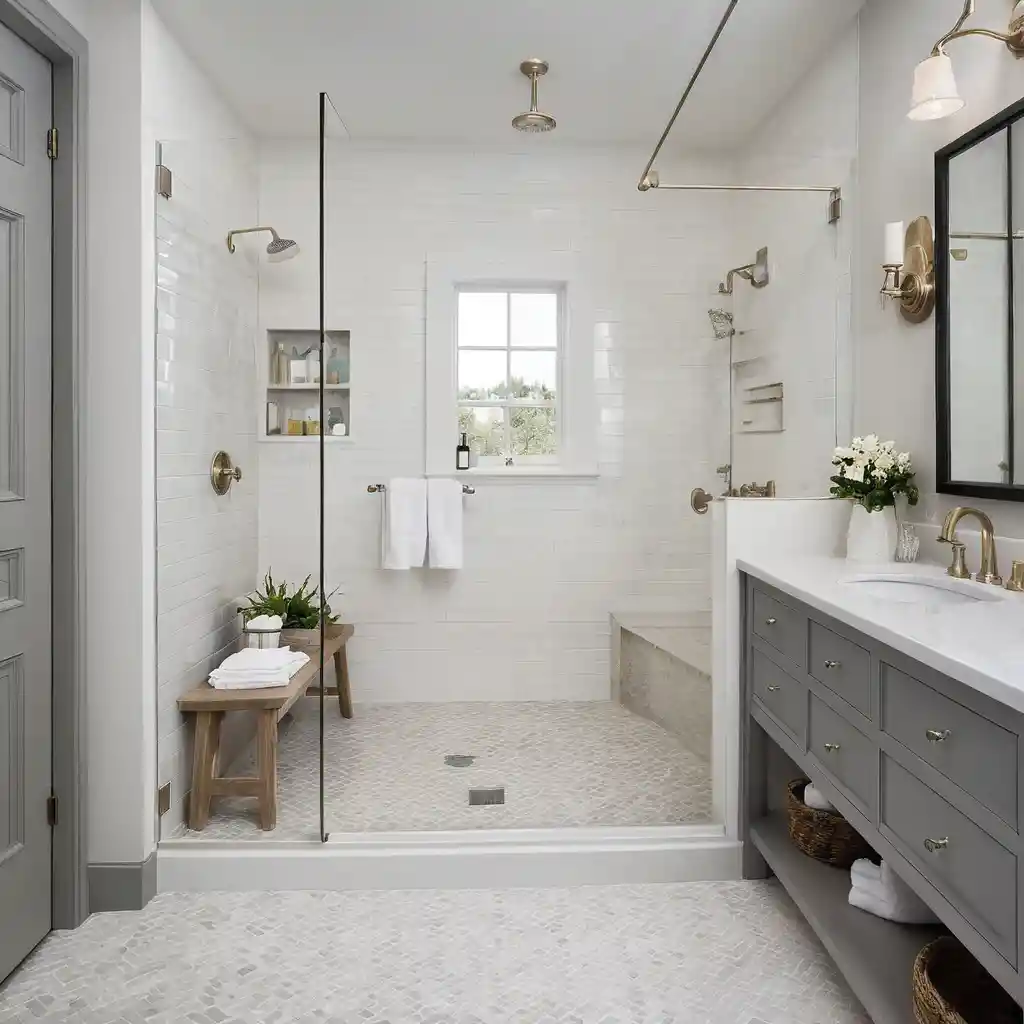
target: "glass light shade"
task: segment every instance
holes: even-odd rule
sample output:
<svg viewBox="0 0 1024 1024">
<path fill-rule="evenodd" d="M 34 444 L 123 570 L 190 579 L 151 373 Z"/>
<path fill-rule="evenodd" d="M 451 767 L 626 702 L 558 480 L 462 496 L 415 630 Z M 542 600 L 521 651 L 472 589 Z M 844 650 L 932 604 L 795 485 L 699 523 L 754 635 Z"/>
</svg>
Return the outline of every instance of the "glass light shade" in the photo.
<svg viewBox="0 0 1024 1024">
<path fill-rule="evenodd" d="M 930 120 L 943 118 L 953 114 L 965 107 L 965 102 L 959 94 L 950 57 L 943 53 L 927 58 L 915 67 L 911 106 L 908 117 L 914 120 Z"/>
</svg>

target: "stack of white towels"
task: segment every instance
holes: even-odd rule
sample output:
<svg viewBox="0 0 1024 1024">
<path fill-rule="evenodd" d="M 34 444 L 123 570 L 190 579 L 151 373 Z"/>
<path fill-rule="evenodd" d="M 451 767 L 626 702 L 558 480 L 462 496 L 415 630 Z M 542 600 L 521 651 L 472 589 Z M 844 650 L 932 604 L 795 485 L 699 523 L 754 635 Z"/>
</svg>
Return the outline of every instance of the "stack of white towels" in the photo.
<svg viewBox="0 0 1024 1024">
<path fill-rule="evenodd" d="M 382 567 L 388 570 L 407 570 L 424 566 L 429 558 L 429 567 L 440 569 L 463 569 L 463 494 L 461 481 L 449 479 L 424 479 L 397 478 L 389 481 L 386 488 L 382 528 Z"/>
<path fill-rule="evenodd" d="M 300 651 L 294 651 L 287 647 L 261 650 L 252 648 L 244 649 L 228 657 L 209 677 L 210 686 L 222 689 L 242 689 L 284 686 L 310 660 L 308 655 Z"/>
<path fill-rule="evenodd" d="M 938 919 L 910 887 L 884 862 L 876 864 L 867 859 L 858 859 L 851 867 L 851 889 L 848 899 L 850 905 L 884 919 L 905 924 L 928 924 L 937 923 Z M 815 809 L 838 813 L 835 808 L 813 784 L 807 784 L 803 797 L 806 805 Z"/>
<path fill-rule="evenodd" d="M 851 869 L 852 885 L 848 900 L 850 905 L 884 919 L 905 924 L 933 924 L 939 921 L 928 907 L 906 883 L 891 868 L 884 860 L 879 866 L 866 859 L 856 860 Z"/>
</svg>

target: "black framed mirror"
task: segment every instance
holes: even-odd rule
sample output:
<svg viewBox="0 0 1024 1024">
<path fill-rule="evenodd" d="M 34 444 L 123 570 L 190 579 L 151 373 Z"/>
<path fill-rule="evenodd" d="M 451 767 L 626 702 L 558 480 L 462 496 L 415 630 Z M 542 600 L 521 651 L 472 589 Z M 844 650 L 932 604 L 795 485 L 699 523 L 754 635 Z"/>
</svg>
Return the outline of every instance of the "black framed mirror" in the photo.
<svg viewBox="0 0 1024 1024">
<path fill-rule="evenodd" d="M 937 490 L 941 493 L 1024 502 L 1024 121 L 1024 99 L 935 153 L 936 195 L 936 380 Z"/>
</svg>

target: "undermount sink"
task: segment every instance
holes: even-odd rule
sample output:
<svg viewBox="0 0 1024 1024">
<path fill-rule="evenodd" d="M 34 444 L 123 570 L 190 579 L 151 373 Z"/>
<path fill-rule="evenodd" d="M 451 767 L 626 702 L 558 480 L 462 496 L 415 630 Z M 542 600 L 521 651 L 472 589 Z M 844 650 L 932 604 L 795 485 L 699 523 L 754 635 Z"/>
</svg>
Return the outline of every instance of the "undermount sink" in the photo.
<svg viewBox="0 0 1024 1024">
<path fill-rule="evenodd" d="M 929 609 L 937 609 L 983 603 L 999 602 L 1005 600 L 1005 594 L 999 587 L 946 577 L 918 576 L 894 574 L 866 574 L 845 580 L 843 584 L 858 588 L 858 592 L 882 601 L 899 604 L 913 605 Z"/>
</svg>

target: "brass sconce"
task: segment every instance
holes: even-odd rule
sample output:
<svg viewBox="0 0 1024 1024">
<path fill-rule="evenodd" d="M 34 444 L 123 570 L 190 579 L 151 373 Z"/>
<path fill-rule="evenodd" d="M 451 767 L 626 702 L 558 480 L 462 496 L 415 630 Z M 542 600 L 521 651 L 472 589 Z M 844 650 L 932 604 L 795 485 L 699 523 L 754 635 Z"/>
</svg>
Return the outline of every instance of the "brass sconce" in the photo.
<svg viewBox="0 0 1024 1024">
<path fill-rule="evenodd" d="M 903 223 L 899 222 L 886 225 L 884 270 L 886 274 L 880 294 L 899 301 L 902 317 L 912 323 L 920 323 L 928 319 L 934 311 L 936 299 L 935 292 L 934 243 L 931 223 L 927 217 L 922 216 L 913 221 L 904 234 Z"/>
<path fill-rule="evenodd" d="M 1015 1 L 1006 33 L 984 28 L 964 28 L 965 24 L 975 12 L 975 0 L 965 0 L 963 10 L 957 22 L 934 46 L 930 56 L 919 63 L 915 70 L 910 111 L 907 116 L 913 120 L 932 120 L 947 117 L 961 110 L 965 105 L 956 83 L 951 60 L 945 50 L 946 44 L 954 40 L 970 36 L 989 38 L 1003 43 L 1019 59 L 1024 57 L 1024 0 Z"/>
</svg>

